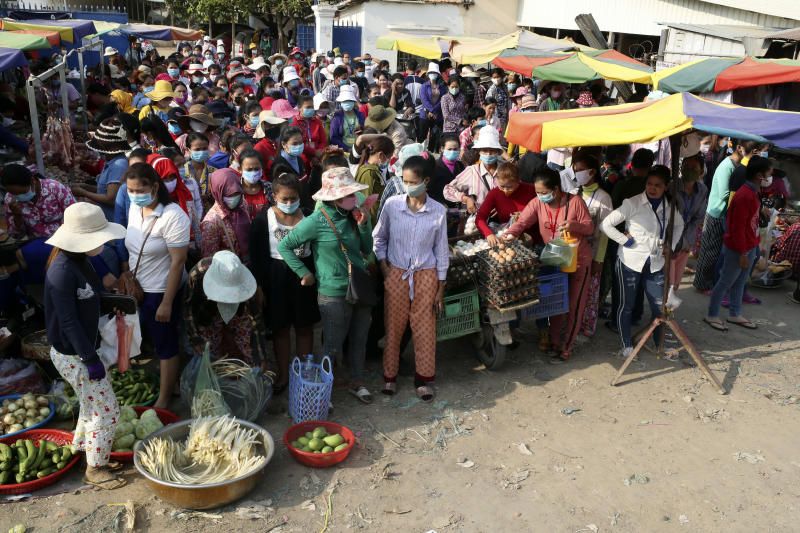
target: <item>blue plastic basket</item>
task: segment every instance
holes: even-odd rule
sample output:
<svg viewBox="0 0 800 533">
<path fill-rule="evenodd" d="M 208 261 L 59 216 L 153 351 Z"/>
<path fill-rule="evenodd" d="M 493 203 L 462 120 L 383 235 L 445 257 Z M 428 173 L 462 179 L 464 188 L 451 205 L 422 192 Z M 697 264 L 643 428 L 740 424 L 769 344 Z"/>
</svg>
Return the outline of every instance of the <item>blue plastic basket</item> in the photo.
<svg viewBox="0 0 800 533">
<path fill-rule="evenodd" d="M 289 413 L 296 424 L 309 420 L 327 420 L 329 410 L 334 378 L 333 377 L 331 359 L 325 355 L 320 363 L 311 363 L 308 370 L 312 375 L 312 379 L 306 379 L 303 375 L 306 371 L 307 362 L 301 360 L 297 357 L 292 361 L 289 384 Z"/>
<path fill-rule="evenodd" d="M 568 287 L 568 274 L 559 272 L 554 274 L 538 276 L 539 292 L 539 303 L 523 310 L 521 315 L 525 318 L 531 318 L 536 319 L 563 314 L 569 312 Z"/>
</svg>

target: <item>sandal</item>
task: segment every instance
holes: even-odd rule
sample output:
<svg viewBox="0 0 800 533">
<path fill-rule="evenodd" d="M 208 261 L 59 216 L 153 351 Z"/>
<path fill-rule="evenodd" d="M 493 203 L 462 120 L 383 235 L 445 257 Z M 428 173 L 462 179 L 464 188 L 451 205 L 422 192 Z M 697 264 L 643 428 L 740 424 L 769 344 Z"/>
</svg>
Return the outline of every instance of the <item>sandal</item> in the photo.
<svg viewBox="0 0 800 533">
<path fill-rule="evenodd" d="M 397 385 L 396 382 L 385 382 L 383 387 L 382 392 L 385 395 L 391 396 L 395 394 L 397 389 Z"/>
<path fill-rule="evenodd" d="M 373 401 L 372 395 L 366 387 L 362 385 L 352 388 L 348 389 L 351 395 L 352 395 L 361 402 L 368 405 L 372 403 Z"/>
<path fill-rule="evenodd" d="M 759 298 L 752 295 L 746 292 L 745 292 L 742 299 L 742 302 L 746 304 L 751 304 L 760 305 L 762 302 Z"/>
<path fill-rule="evenodd" d="M 729 330 L 724 324 L 721 319 L 717 318 L 711 318 L 707 317 L 702 320 L 714 329 L 718 331 L 724 332 Z"/>
<path fill-rule="evenodd" d="M 742 317 L 735 317 L 742 320 L 736 320 L 729 317 L 726 322 L 748 329 L 753 330 L 757 329 L 757 325 L 753 323 L 747 319 Z"/>
<path fill-rule="evenodd" d="M 112 472 L 121 470 L 125 468 L 125 465 L 116 461 L 111 461 L 104 466 L 107 470 Z"/>
<path fill-rule="evenodd" d="M 416 394 L 419 399 L 426 403 L 430 403 L 435 396 L 435 392 L 433 388 L 427 384 L 416 388 Z"/>
<path fill-rule="evenodd" d="M 92 481 L 88 479 L 84 478 L 84 482 L 89 485 L 101 490 L 114 490 L 126 486 L 127 482 L 125 479 L 113 477 L 113 478 L 100 481 Z"/>
<path fill-rule="evenodd" d="M 554 355 L 549 358 L 548 363 L 552 365 L 560 365 L 565 364 L 569 361 L 568 360 L 560 355 Z"/>
</svg>

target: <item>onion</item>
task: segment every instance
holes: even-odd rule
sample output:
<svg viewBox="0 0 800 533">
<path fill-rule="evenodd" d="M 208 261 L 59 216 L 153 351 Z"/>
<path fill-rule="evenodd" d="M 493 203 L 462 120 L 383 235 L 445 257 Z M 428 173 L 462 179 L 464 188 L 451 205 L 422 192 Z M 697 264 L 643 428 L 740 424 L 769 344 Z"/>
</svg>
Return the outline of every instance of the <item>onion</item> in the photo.
<svg viewBox="0 0 800 533">
<path fill-rule="evenodd" d="M 32 418 L 38 416 L 38 413 L 37 408 L 28 408 L 25 413 L 26 418 Z"/>
<path fill-rule="evenodd" d="M 34 419 L 30 418 L 26 418 L 23 425 L 25 429 L 26 428 L 29 428 L 37 423 Z"/>
<path fill-rule="evenodd" d="M 22 430 L 23 429 L 24 429 L 22 425 L 18 423 L 12 425 L 7 429 L 9 429 L 9 433 L 17 432 Z"/>
<path fill-rule="evenodd" d="M 26 410 L 34 409 L 38 407 L 38 405 L 35 400 L 31 399 L 26 399 L 23 403 Z"/>
<path fill-rule="evenodd" d="M 45 417 L 49 416 L 50 412 L 51 412 L 49 407 L 41 407 L 39 410 L 39 415 L 43 416 L 41 417 Z"/>
<path fill-rule="evenodd" d="M 47 406 L 49 405 L 49 401 L 46 397 L 42 396 L 38 396 L 36 399 L 37 404 L 40 406 Z"/>
<path fill-rule="evenodd" d="M 11 414 L 6 414 L 3 418 L 2 420 L 4 424 L 8 425 L 12 425 L 17 423 L 17 419 Z"/>
<path fill-rule="evenodd" d="M 26 416 L 26 412 L 24 408 L 19 408 L 14 411 L 14 416 L 18 418 L 23 418 Z"/>
<path fill-rule="evenodd" d="M 19 407 L 18 407 L 16 403 L 12 402 L 10 403 L 9 403 L 7 407 L 8 411 L 13 412 L 17 411 Z"/>
</svg>

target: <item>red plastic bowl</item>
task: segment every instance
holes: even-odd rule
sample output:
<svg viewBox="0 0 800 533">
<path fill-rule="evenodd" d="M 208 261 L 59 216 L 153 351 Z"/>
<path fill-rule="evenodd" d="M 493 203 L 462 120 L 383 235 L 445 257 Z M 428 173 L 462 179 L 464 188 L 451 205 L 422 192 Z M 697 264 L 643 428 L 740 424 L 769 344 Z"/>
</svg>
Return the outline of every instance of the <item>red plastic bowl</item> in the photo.
<svg viewBox="0 0 800 533">
<path fill-rule="evenodd" d="M 325 421 L 306 421 L 292 426 L 288 428 L 283 437 L 283 441 L 292 456 L 299 462 L 307 466 L 318 468 L 326 468 L 342 462 L 346 459 L 355 445 L 356 441 L 354 434 L 350 429 L 342 425 L 336 423 Z M 348 447 L 337 452 L 323 453 L 318 454 L 310 452 L 304 452 L 291 446 L 291 442 L 320 426 L 325 428 L 329 434 L 340 434 L 348 445 Z"/>
<path fill-rule="evenodd" d="M 17 484 L 12 484 L 0 485 L 0 494 L 6 494 L 8 495 L 29 493 L 46 487 L 55 483 L 77 464 L 80 459 L 81 452 L 77 452 L 64 468 L 45 477 Z M 29 439 L 33 441 L 35 446 L 38 447 L 38 440 L 43 439 L 54 442 L 59 445 L 71 445 L 74 437 L 72 433 L 60 430 L 52 429 L 34 429 L 6 438 L 0 439 L 0 442 L 10 445 L 19 440 Z"/>
<path fill-rule="evenodd" d="M 147 410 L 155 410 L 160 421 L 166 426 L 180 421 L 180 417 L 168 410 L 159 408 L 140 406 L 133 406 L 133 408 L 139 417 Z M 133 462 L 133 451 L 129 452 L 111 452 L 110 457 L 111 460 L 119 462 Z"/>
</svg>

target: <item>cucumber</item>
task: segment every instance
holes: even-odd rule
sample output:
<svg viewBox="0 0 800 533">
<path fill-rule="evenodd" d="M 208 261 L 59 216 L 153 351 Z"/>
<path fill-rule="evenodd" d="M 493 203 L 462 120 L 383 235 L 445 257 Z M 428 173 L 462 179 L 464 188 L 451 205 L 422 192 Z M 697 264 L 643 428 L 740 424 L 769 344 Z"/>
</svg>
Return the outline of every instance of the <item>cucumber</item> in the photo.
<svg viewBox="0 0 800 533">
<path fill-rule="evenodd" d="M 46 450 L 51 453 L 57 451 L 59 448 L 58 444 L 55 443 L 51 441 L 45 441 L 46 446 Z"/>
<path fill-rule="evenodd" d="M 11 461 L 2 461 L 4 462 L 0 462 L 0 471 L 4 472 L 6 471 L 10 471 L 12 467 L 12 465 Z"/>
<path fill-rule="evenodd" d="M 29 439 L 25 439 L 25 446 L 27 453 L 27 461 L 29 464 L 35 460 L 37 456 L 37 450 L 33 443 L 33 441 Z"/>
<path fill-rule="evenodd" d="M 51 462 L 52 462 L 56 463 L 61 461 L 61 455 L 57 453 L 59 452 L 55 452 L 51 454 L 50 457 Z"/>
<path fill-rule="evenodd" d="M 62 460 L 58 462 L 64 461 L 68 461 L 74 453 L 70 446 L 66 446 L 61 449 L 60 459 Z"/>
<path fill-rule="evenodd" d="M 40 479 L 49 475 L 57 471 L 53 468 L 49 468 L 44 470 L 40 470 L 36 475 L 37 478 Z"/>
<path fill-rule="evenodd" d="M 39 468 L 41 469 L 45 469 L 50 467 L 54 465 L 55 464 L 51 458 L 46 458 L 40 463 Z"/>
<path fill-rule="evenodd" d="M 36 457 L 30 465 L 30 469 L 34 471 L 38 471 L 43 460 L 45 456 L 46 448 L 45 440 L 39 440 L 39 445 L 37 449 Z"/>
<path fill-rule="evenodd" d="M 0 485 L 7 484 L 8 484 L 10 478 L 13 472 L 9 471 L 3 471 L 0 475 Z"/>
<path fill-rule="evenodd" d="M 4 443 L 0 443 L 0 462 L 5 461 L 9 461 L 12 457 L 12 452 L 11 447 Z"/>
<path fill-rule="evenodd" d="M 22 473 L 17 473 L 15 476 L 16 483 L 19 484 L 25 482 L 26 478 L 26 476 Z"/>
</svg>

